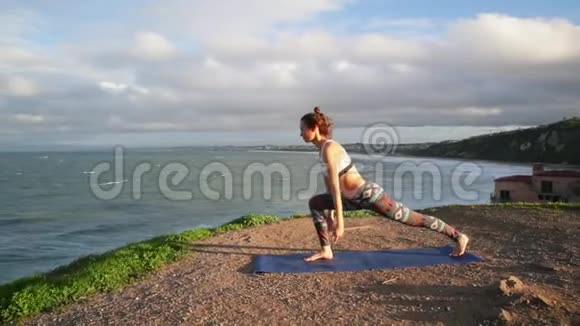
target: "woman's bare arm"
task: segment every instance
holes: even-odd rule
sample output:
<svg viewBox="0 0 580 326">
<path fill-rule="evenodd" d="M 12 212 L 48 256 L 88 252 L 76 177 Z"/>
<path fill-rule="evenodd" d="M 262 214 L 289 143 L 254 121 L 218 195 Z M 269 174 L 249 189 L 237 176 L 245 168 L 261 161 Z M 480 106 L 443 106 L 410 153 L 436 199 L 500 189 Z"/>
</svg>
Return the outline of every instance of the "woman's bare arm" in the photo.
<svg viewBox="0 0 580 326">
<path fill-rule="evenodd" d="M 327 163 L 328 187 L 333 198 L 335 204 L 335 208 L 337 224 L 337 231 L 341 229 L 341 233 L 342 233 L 344 227 L 343 218 L 343 211 L 341 194 L 339 181 L 338 170 L 338 145 L 330 144 L 326 149 L 323 155 L 324 159 Z M 339 236 L 343 234 L 338 234 L 336 234 Z"/>
</svg>

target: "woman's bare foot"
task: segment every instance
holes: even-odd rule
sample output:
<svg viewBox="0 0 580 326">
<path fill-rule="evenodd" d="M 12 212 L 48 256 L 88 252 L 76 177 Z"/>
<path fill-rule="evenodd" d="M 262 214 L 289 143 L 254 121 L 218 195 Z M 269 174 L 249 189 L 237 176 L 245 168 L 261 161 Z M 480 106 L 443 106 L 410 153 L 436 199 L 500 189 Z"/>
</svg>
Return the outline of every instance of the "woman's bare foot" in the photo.
<svg viewBox="0 0 580 326">
<path fill-rule="evenodd" d="M 465 234 L 461 234 L 458 238 L 456 244 L 454 251 L 449 255 L 455 257 L 462 256 L 465 252 L 469 239 Z"/>
<path fill-rule="evenodd" d="M 307 262 L 310 262 L 322 259 L 326 259 L 328 260 L 333 259 L 333 254 L 332 250 L 330 246 L 325 246 L 321 251 L 309 257 L 303 259 Z"/>
</svg>

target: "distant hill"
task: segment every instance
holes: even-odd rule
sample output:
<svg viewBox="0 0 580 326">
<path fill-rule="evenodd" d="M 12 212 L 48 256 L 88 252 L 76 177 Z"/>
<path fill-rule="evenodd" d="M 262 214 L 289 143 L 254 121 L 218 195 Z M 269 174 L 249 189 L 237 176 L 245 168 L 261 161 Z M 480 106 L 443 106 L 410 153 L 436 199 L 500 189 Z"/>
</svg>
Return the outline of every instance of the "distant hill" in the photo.
<svg viewBox="0 0 580 326">
<path fill-rule="evenodd" d="M 426 143 L 398 144 L 394 153 L 389 152 L 384 154 L 380 151 L 391 150 L 390 146 L 385 147 L 370 145 L 365 146 L 361 143 L 342 144 L 349 153 L 380 154 L 390 156 L 402 156 L 406 155 L 428 157 L 471 159 L 516 162 L 542 162 L 546 163 L 580 165 L 580 118 L 574 117 L 551 124 L 528 128 L 476 136 L 461 140 Z M 268 145 L 246 146 L 230 146 L 220 147 L 220 149 L 232 149 L 288 151 L 317 151 L 316 147 L 310 144 L 302 145 Z"/>
<path fill-rule="evenodd" d="M 397 154 L 402 154 L 418 156 L 475 159 L 520 162 L 538 162 L 564 164 L 580 164 L 580 118 L 576 117 L 549 124 L 530 128 L 477 136 L 457 141 L 446 141 L 432 144 L 424 148 L 413 147 L 407 148 L 403 147 L 397 148 Z"/>
<path fill-rule="evenodd" d="M 310 144 L 303 145 L 266 145 L 244 146 L 228 146 L 216 147 L 222 150 L 237 150 L 239 149 L 252 150 L 287 151 L 314 152 L 319 150 L 314 145 Z M 350 143 L 341 145 L 350 153 L 375 154 L 380 154 L 384 147 L 368 145 L 366 146 L 361 143 Z M 400 151 L 423 150 L 436 143 L 413 143 L 409 144 L 399 144 L 396 148 L 396 153 L 389 153 L 384 155 L 396 155 Z"/>
</svg>

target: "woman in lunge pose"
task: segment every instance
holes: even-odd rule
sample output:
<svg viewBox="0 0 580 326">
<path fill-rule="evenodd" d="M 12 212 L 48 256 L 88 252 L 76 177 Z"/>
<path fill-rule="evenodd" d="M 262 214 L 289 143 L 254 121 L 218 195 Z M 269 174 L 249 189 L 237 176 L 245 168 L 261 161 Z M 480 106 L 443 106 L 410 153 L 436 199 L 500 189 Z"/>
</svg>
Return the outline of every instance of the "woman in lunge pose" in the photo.
<svg viewBox="0 0 580 326">
<path fill-rule="evenodd" d="M 460 256 L 464 254 L 469 240 L 467 236 L 438 218 L 413 211 L 390 197 L 379 184 L 364 179 L 357 170 L 345 149 L 338 143 L 331 139 L 333 123 L 331 119 L 324 115 L 317 106 L 312 113 L 305 114 L 300 121 L 301 136 L 305 142 L 312 142 L 319 150 L 321 162 L 324 167 L 327 193 L 316 195 L 309 200 L 309 207 L 320 242 L 321 250 L 317 253 L 305 259 L 307 261 L 313 261 L 321 259 L 333 259 L 331 241 L 337 242 L 344 234 L 343 210 L 351 210 L 368 209 L 388 218 L 410 226 L 425 227 L 448 237 L 457 244 L 450 256 Z M 323 212 L 334 209 L 336 221 Z M 329 238 L 332 233 L 333 239 Z"/>
</svg>

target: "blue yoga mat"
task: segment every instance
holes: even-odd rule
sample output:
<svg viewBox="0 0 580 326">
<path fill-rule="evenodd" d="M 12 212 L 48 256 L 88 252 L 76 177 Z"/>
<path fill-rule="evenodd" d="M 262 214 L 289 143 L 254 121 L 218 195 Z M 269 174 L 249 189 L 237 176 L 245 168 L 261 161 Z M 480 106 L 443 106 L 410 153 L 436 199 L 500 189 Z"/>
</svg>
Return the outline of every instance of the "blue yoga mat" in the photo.
<svg viewBox="0 0 580 326">
<path fill-rule="evenodd" d="M 483 261 L 483 259 L 469 252 L 460 257 L 450 257 L 449 254 L 454 250 L 452 246 L 405 249 L 396 249 L 381 251 L 334 251 L 334 259 L 330 260 L 320 260 L 313 262 L 306 262 L 302 259 L 309 256 L 313 253 L 305 253 L 281 255 L 256 255 L 251 269 L 254 273 L 267 272 L 292 273 L 317 272 L 329 272 L 354 271 L 376 269 L 385 269 L 409 267 L 417 267 L 444 264 L 455 264 L 477 262 Z"/>
</svg>

